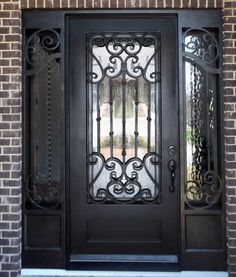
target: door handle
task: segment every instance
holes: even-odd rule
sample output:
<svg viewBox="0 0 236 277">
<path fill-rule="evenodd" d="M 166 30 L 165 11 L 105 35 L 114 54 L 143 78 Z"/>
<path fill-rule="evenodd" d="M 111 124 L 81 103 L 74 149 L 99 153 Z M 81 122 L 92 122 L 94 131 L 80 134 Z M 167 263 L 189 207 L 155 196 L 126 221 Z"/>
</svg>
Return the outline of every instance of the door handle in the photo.
<svg viewBox="0 0 236 277">
<path fill-rule="evenodd" d="M 168 164 L 168 168 L 170 173 L 170 180 L 169 191 L 173 193 L 175 190 L 175 184 L 174 186 L 175 179 L 176 165 L 176 161 L 174 160 L 169 160 Z"/>
</svg>

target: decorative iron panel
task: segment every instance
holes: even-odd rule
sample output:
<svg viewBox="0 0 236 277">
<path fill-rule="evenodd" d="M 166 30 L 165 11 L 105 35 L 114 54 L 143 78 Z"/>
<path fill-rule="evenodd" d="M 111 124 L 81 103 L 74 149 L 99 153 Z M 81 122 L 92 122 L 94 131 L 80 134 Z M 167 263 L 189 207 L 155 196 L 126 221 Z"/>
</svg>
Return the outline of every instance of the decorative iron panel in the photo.
<svg viewBox="0 0 236 277">
<path fill-rule="evenodd" d="M 187 207 L 203 209 L 221 205 L 221 201 L 222 181 L 219 173 L 220 169 L 218 145 L 219 144 L 218 117 L 218 106 L 219 78 L 221 73 L 220 62 L 219 46 L 215 32 L 211 32 L 205 29 L 189 29 L 184 32 L 183 55 L 185 75 L 186 118 L 186 157 L 187 179 L 185 197 L 185 202 Z"/>
<path fill-rule="evenodd" d="M 160 46 L 161 40 L 160 33 L 101 33 L 87 35 L 87 81 L 88 99 L 87 103 L 88 141 L 88 193 L 90 202 L 115 203 L 155 203 L 160 202 L 161 191 L 160 180 L 160 151 L 161 147 L 160 108 Z"/>
<path fill-rule="evenodd" d="M 58 208 L 60 203 L 60 183 L 61 173 L 60 166 L 61 158 L 60 154 L 61 134 L 61 84 L 60 80 L 61 72 L 61 44 L 60 31 L 55 29 L 38 29 L 40 30 L 31 29 L 26 31 L 25 55 L 25 74 L 26 78 L 25 85 L 28 99 L 26 107 L 28 118 L 28 128 L 27 133 L 29 145 L 27 147 L 29 151 L 28 160 L 28 176 L 26 180 L 26 201 L 25 205 L 30 208 L 38 208 L 43 209 L 54 208 Z"/>
</svg>

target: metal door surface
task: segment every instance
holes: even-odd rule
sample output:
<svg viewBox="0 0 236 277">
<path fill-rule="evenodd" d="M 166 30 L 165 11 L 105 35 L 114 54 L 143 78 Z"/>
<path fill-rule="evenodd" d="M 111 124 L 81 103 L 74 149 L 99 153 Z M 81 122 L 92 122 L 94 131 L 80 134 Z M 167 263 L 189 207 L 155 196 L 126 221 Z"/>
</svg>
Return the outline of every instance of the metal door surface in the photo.
<svg viewBox="0 0 236 277">
<path fill-rule="evenodd" d="M 114 16 L 105 18 L 97 17 L 70 16 L 67 22 L 68 34 L 67 55 L 68 84 L 69 88 L 68 114 L 69 126 L 68 130 L 69 152 L 68 177 L 69 211 L 69 255 L 68 260 L 71 265 L 80 262 L 107 262 L 118 263 L 122 262 L 143 263 L 141 262 L 178 264 L 178 201 L 179 195 L 178 172 L 178 101 L 176 52 L 177 54 L 175 17 L 171 16 L 148 17 L 123 15 L 122 19 Z"/>
</svg>

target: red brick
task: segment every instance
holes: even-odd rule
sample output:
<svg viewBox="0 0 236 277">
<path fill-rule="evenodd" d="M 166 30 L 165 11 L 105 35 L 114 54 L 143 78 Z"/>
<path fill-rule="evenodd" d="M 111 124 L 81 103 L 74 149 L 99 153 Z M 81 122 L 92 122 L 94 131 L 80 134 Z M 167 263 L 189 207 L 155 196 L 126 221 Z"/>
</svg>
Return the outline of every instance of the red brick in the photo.
<svg viewBox="0 0 236 277">
<path fill-rule="evenodd" d="M 231 9 L 224 9 L 222 13 L 224 17 L 225 16 L 229 16 L 233 15 L 233 10 Z"/>
<path fill-rule="evenodd" d="M 198 1 L 196 0 L 191 0 L 190 3 L 190 7 L 193 8 L 198 8 Z"/>
<path fill-rule="evenodd" d="M 21 0 L 21 8 L 24 9 L 28 8 L 27 5 L 27 0 Z"/>
<path fill-rule="evenodd" d="M 116 0 L 110 0 L 110 7 L 113 8 L 117 8 L 117 4 Z"/>
<path fill-rule="evenodd" d="M 225 2 L 225 8 L 235 8 L 236 6 L 236 2 L 234 1 L 230 1 L 232 2 Z"/>
<path fill-rule="evenodd" d="M 147 8 L 148 7 L 148 3 L 147 2 L 149 1 L 145 0 L 141 0 L 141 7 L 143 8 Z"/>
<path fill-rule="evenodd" d="M 42 0 L 37 0 L 37 4 L 36 2 L 37 6 L 37 8 L 43 8 L 44 6 L 44 1 Z"/>
<path fill-rule="evenodd" d="M 129 8 L 135 8 L 139 7 L 139 0 L 127 0 L 126 3 L 126 7 Z M 155 0 L 154 1 L 155 3 Z"/>
<path fill-rule="evenodd" d="M 70 0 L 70 2 L 69 7 L 72 8 L 76 8 L 76 0 Z"/>
<path fill-rule="evenodd" d="M 118 8 L 123 8 L 121 9 L 125 8 L 125 1 L 118 1 L 117 3 L 118 7 L 117 5 Z"/>
<path fill-rule="evenodd" d="M 173 9 L 174 8 L 181 8 L 181 0 L 175 0 L 174 3 Z"/>
<path fill-rule="evenodd" d="M 77 4 L 78 8 L 84 8 L 84 0 L 77 0 Z"/>
<path fill-rule="evenodd" d="M 20 24 L 20 20 L 18 19 L 3 19 L 3 26 L 19 26 Z"/>
<path fill-rule="evenodd" d="M 0 11 L 0 18 L 10 18 L 10 12 L 6 11 Z"/>
<path fill-rule="evenodd" d="M 10 32 L 10 28 L 8 27 L 0 27 L 0 34 L 6 34 Z"/>
<path fill-rule="evenodd" d="M 223 8 L 224 6 L 224 0 L 216 0 L 216 4 L 215 8 Z"/>
<path fill-rule="evenodd" d="M 60 4 L 60 0 L 54 0 L 54 7 L 56 8 L 60 8 L 61 7 Z"/>
<path fill-rule="evenodd" d="M 3 10 L 18 10 L 19 8 L 19 4 L 17 3 L 4 3 L 3 6 Z"/>
<path fill-rule="evenodd" d="M 208 0 L 208 8 L 214 8 L 215 5 L 214 0 Z"/>
<path fill-rule="evenodd" d="M 69 5 L 69 1 L 67 0 L 62 0 L 62 8 L 67 8 L 69 7 L 68 3 Z"/>
<path fill-rule="evenodd" d="M 102 4 L 102 8 L 109 8 L 109 0 L 101 0 Z"/>
<path fill-rule="evenodd" d="M 149 0 L 149 7 L 151 8 L 155 8 L 156 6 L 156 1 L 154 0 Z"/>
<path fill-rule="evenodd" d="M 234 27 L 230 24 L 224 24 L 223 29 L 223 31 L 232 31 L 232 27 Z"/>
<path fill-rule="evenodd" d="M 53 8 L 53 0 L 45 0 L 45 7 L 48 8 Z"/>
<path fill-rule="evenodd" d="M 35 0 L 30 0 L 29 3 L 29 8 L 33 8 L 37 7 L 37 1 Z"/>
<path fill-rule="evenodd" d="M 99 0 L 94 0 L 94 8 L 100 8 L 101 6 L 101 1 Z"/>
<path fill-rule="evenodd" d="M 0 50 L 10 50 L 10 44 L 8 43 L 0 43 Z"/>
<path fill-rule="evenodd" d="M 164 1 L 162 0 L 157 0 L 157 7 L 159 8 L 163 8 L 164 6 Z"/>
<path fill-rule="evenodd" d="M 205 0 L 199 0 L 199 8 L 206 8 L 207 7 L 206 3 L 208 2 Z"/>
</svg>

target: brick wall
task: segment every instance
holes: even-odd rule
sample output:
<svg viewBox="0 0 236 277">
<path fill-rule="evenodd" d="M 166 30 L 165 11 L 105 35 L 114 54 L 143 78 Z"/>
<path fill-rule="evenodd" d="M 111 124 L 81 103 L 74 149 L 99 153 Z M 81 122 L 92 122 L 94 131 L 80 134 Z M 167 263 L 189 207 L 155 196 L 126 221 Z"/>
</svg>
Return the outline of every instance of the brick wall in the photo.
<svg viewBox="0 0 236 277">
<path fill-rule="evenodd" d="M 236 193 L 235 189 L 236 179 L 236 1 L 220 0 L 121 0 L 23 0 L 0 0 L 0 277 L 17 276 L 20 270 L 20 247 L 21 229 L 20 225 L 21 219 L 21 106 L 21 47 L 20 43 L 21 39 L 21 28 L 20 13 L 21 9 L 32 8 L 224 8 L 224 44 L 225 110 L 226 171 L 228 224 L 228 249 L 229 257 L 228 259 L 230 276 L 236 276 Z"/>
<path fill-rule="evenodd" d="M 226 0 L 224 4 L 223 19 L 224 17 L 224 28 L 223 26 L 224 34 L 224 86 L 225 118 L 225 141 L 226 145 L 225 150 L 226 154 L 225 159 L 227 194 L 227 223 L 228 245 L 228 263 L 230 276 L 236 276 L 236 189 L 236 179 L 235 181 L 236 173 L 236 1 L 228 1 Z"/>
<path fill-rule="evenodd" d="M 21 82 L 20 67 L 21 63 L 20 58 L 21 54 L 20 35 L 20 5 L 19 1 L 7 1 L 1 0 L 0 3 L 0 277 L 11 276 L 15 276 L 20 268 L 20 244 L 21 226 L 20 222 L 21 216 L 21 125 Z"/>
</svg>

